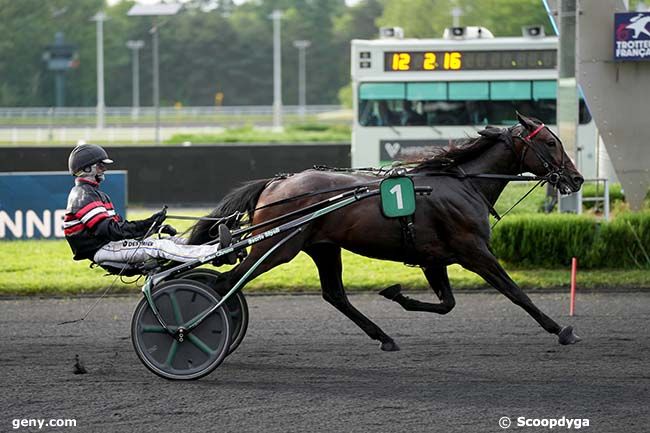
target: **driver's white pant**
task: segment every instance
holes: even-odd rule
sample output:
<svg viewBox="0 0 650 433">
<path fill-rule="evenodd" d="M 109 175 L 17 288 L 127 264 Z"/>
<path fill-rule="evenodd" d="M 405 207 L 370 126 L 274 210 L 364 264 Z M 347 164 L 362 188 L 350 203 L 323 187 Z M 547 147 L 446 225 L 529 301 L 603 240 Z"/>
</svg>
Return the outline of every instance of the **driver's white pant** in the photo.
<svg viewBox="0 0 650 433">
<path fill-rule="evenodd" d="M 172 237 L 159 239 L 153 238 L 148 238 L 142 241 L 130 239 L 111 242 L 105 245 L 96 252 L 93 259 L 95 263 L 100 264 L 107 262 L 132 263 L 141 263 L 151 258 L 158 259 L 166 259 L 178 262 L 189 262 L 200 259 L 213 253 L 219 249 L 218 245 L 186 245 L 186 239 L 178 237 Z"/>
</svg>

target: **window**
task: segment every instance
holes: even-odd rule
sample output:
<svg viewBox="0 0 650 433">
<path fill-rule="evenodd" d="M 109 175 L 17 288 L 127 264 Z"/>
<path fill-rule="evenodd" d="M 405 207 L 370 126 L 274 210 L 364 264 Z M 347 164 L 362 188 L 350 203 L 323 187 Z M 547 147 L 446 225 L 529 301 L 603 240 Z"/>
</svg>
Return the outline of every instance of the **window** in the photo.
<svg viewBox="0 0 650 433">
<path fill-rule="evenodd" d="M 413 101 L 414 100 L 447 100 L 447 83 L 441 82 L 433 82 L 431 83 L 408 83 L 406 87 L 406 99 Z"/>
<path fill-rule="evenodd" d="M 451 126 L 474 125 L 512 125 L 516 123 L 516 111 L 535 117 L 548 124 L 556 124 L 556 103 L 557 85 L 555 80 L 501 80 L 499 81 L 378 83 L 362 83 L 359 87 L 359 123 L 363 126 Z M 591 121 L 591 116 L 582 97 L 579 109 L 579 122 L 585 124 Z"/>
<path fill-rule="evenodd" d="M 530 100 L 532 91 L 531 88 L 531 81 L 496 81 L 490 83 L 490 100 L 503 100 L 507 101 L 514 100 Z"/>
<path fill-rule="evenodd" d="M 406 83 L 364 83 L 360 88 L 360 99 L 373 100 L 398 100 L 405 99 L 405 91 Z"/>
<path fill-rule="evenodd" d="M 453 101 L 476 100 L 489 100 L 489 87 L 488 82 L 448 82 L 449 95 L 448 99 Z"/>
</svg>

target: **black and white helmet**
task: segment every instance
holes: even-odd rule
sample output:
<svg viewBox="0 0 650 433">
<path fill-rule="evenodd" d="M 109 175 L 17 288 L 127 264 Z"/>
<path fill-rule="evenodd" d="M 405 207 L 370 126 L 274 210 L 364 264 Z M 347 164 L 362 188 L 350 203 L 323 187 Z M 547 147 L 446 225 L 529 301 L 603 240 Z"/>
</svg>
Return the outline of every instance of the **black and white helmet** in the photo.
<svg viewBox="0 0 650 433">
<path fill-rule="evenodd" d="M 92 144 L 81 144 L 74 148 L 70 154 L 68 161 L 69 172 L 74 176 L 83 176 L 89 174 L 88 168 L 99 162 L 106 164 L 110 164 L 114 162 L 110 158 L 109 160 L 108 155 L 104 149 L 98 145 Z"/>
</svg>

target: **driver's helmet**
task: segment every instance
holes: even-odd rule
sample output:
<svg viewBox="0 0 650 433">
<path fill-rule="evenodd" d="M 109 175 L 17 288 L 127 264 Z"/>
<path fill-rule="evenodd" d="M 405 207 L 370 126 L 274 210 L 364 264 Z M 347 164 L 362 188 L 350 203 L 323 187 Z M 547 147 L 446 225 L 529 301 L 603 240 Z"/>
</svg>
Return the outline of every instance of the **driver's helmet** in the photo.
<svg viewBox="0 0 650 433">
<path fill-rule="evenodd" d="M 113 163 L 113 160 L 109 159 L 107 153 L 101 146 L 93 144 L 81 144 L 74 148 L 70 154 L 68 161 L 69 172 L 76 177 L 89 177 L 96 178 L 97 182 L 103 180 L 103 175 L 97 175 L 95 164 L 99 163 L 108 164 Z"/>
</svg>

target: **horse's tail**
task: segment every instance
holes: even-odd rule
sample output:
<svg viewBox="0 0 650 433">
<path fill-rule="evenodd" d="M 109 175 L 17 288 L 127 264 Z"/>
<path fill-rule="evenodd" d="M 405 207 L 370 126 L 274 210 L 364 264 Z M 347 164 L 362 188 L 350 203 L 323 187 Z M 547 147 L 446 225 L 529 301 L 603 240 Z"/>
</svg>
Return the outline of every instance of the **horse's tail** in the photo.
<svg viewBox="0 0 650 433">
<path fill-rule="evenodd" d="M 225 218 L 237 213 L 248 213 L 249 218 L 252 222 L 253 213 L 260 195 L 267 185 L 273 179 L 260 179 L 247 182 L 230 192 L 218 203 L 216 207 L 208 216 L 210 218 Z M 213 220 L 200 220 L 191 228 L 191 232 L 188 244 L 204 244 L 217 236 L 217 222 Z M 223 221 L 231 228 L 240 220 L 238 215 Z"/>
</svg>

